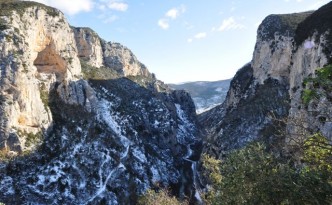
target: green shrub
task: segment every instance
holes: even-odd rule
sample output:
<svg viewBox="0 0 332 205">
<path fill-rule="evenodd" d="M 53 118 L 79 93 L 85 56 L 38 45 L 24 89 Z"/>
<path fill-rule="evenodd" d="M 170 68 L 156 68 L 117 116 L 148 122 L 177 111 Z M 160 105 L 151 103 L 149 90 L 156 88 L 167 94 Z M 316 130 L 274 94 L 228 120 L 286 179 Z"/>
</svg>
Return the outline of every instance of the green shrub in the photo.
<svg viewBox="0 0 332 205">
<path fill-rule="evenodd" d="M 180 202 L 180 201 L 176 199 L 176 197 L 170 195 L 168 191 L 164 189 L 162 189 L 157 192 L 156 192 L 152 190 L 146 190 L 148 191 L 144 194 L 146 195 L 141 196 L 137 203 L 140 205 L 186 205 L 189 203 L 185 201 L 184 202 Z"/>
<path fill-rule="evenodd" d="M 45 110 L 47 110 L 49 105 L 49 92 L 46 88 L 45 84 L 43 83 L 41 83 L 39 88 L 40 94 L 40 98 L 42 101 L 42 102 L 44 105 Z"/>
<path fill-rule="evenodd" d="M 221 175 L 220 181 L 211 180 L 214 184 L 206 196 L 207 204 L 329 204 L 332 200 L 332 172 L 330 171 L 331 157 L 331 143 L 324 140 L 318 135 L 306 142 L 303 148 L 307 150 L 304 156 L 306 162 L 300 166 L 295 166 L 291 158 L 281 157 L 277 157 L 272 154 L 267 152 L 265 148 L 262 144 L 252 144 L 239 150 L 233 152 L 226 157 L 220 165 L 220 171 L 212 166 L 211 172 L 218 172 L 214 175 Z M 328 143 L 330 149 L 326 150 L 317 145 L 324 143 Z M 203 165 L 208 164 L 205 161 L 210 158 L 203 157 Z M 322 164 L 324 168 L 320 168 Z"/>
<path fill-rule="evenodd" d="M 42 139 L 42 135 L 41 132 L 39 132 L 35 134 L 33 133 L 26 133 L 26 140 L 25 144 L 28 148 L 29 147 L 33 145 L 39 144 L 40 143 Z"/>
<path fill-rule="evenodd" d="M 21 130 L 18 130 L 17 133 L 20 138 L 21 138 L 25 137 L 26 141 L 25 140 L 25 145 L 26 147 L 30 147 L 34 145 L 39 144 L 42 142 L 43 136 L 41 132 L 38 132 L 35 134 L 31 132 L 29 133 L 25 131 Z"/>
<path fill-rule="evenodd" d="M 325 168 L 328 172 L 329 170 L 332 174 L 332 145 L 327 138 L 320 133 L 317 133 L 305 140 L 304 145 L 304 152 L 303 161 L 307 164 L 310 169 L 324 170 Z"/>
<path fill-rule="evenodd" d="M 307 78 L 303 81 L 303 85 L 307 88 L 303 90 L 302 95 L 302 100 L 305 105 L 308 105 L 311 101 L 317 99 L 318 101 L 321 97 L 325 96 L 323 97 L 331 98 L 332 86 L 332 65 L 328 65 L 328 66 L 316 70 L 315 75 L 315 77 L 311 77 Z"/>
<path fill-rule="evenodd" d="M 304 89 L 302 95 L 302 99 L 303 103 L 307 106 L 313 99 L 317 99 L 318 97 L 318 93 L 317 95 L 316 91 L 308 89 Z"/>
<path fill-rule="evenodd" d="M 84 60 L 80 59 L 81 67 L 84 79 L 103 80 L 105 80 L 117 78 L 119 77 L 117 73 L 112 69 L 106 67 L 102 67 L 98 68 L 90 65 Z"/>
</svg>

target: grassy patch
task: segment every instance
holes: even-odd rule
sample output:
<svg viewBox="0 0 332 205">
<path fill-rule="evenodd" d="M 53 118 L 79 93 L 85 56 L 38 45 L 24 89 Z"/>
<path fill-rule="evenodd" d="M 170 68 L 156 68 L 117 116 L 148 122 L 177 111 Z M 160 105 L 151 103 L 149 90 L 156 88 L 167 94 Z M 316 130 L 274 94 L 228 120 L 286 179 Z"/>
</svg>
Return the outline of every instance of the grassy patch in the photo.
<svg viewBox="0 0 332 205">
<path fill-rule="evenodd" d="M 40 97 L 43 103 L 46 110 L 48 109 L 49 101 L 49 93 L 44 83 L 41 83 L 39 89 L 40 93 Z"/>
<path fill-rule="evenodd" d="M 39 144 L 42 142 L 42 138 L 43 136 L 41 132 L 38 132 L 35 134 L 31 132 L 28 133 L 28 132 L 22 130 L 18 130 L 17 133 L 20 138 L 26 137 L 24 138 L 26 138 L 25 145 L 26 147 L 30 147 L 34 145 Z"/>
<path fill-rule="evenodd" d="M 53 17 L 57 16 L 59 15 L 59 11 L 56 9 L 39 3 L 28 1 L 8 0 L 0 0 L 0 16 L 7 16 L 11 15 L 12 12 L 15 11 L 21 16 L 22 16 L 27 8 L 36 6 L 42 8 L 46 10 L 47 14 Z"/>
<path fill-rule="evenodd" d="M 151 78 L 149 78 L 145 76 L 137 75 L 139 76 L 127 76 L 127 78 L 134 82 L 135 82 L 141 86 L 147 88 L 155 82 L 155 80 Z"/>
<path fill-rule="evenodd" d="M 304 89 L 302 95 L 302 100 L 305 105 L 308 106 L 308 105 L 313 99 L 317 99 L 318 98 L 318 94 L 313 90 L 308 89 Z"/>
<path fill-rule="evenodd" d="M 302 12 L 304 13 L 300 13 L 288 14 L 280 15 L 280 18 L 283 25 L 293 32 L 295 32 L 295 31 L 300 23 L 312 13 L 313 12 Z"/>
<path fill-rule="evenodd" d="M 315 73 L 315 77 L 310 77 L 305 79 L 303 83 L 303 85 L 307 88 L 303 90 L 302 95 L 302 99 L 303 103 L 307 106 L 312 100 L 316 99 L 320 100 L 320 97 L 325 97 L 331 101 L 332 101 L 332 95 L 331 97 L 332 89 L 332 65 L 328 65 L 328 66 L 316 70 Z"/>
<path fill-rule="evenodd" d="M 270 15 L 266 18 L 264 20 L 260 27 L 260 29 L 264 28 L 264 31 L 261 37 L 264 41 L 273 40 L 275 39 L 275 34 L 278 33 L 281 35 L 286 36 L 295 36 L 295 32 L 299 24 L 311 14 L 313 12 L 303 12 L 301 13 L 286 14 L 278 15 Z"/>
<path fill-rule="evenodd" d="M 33 145 L 38 144 L 40 143 L 42 139 L 42 135 L 41 132 L 39 132 L 35 134 L 31 133 L 27 133 L 26 138 L 25 146 L 26 145 L 28 147 L 32 146 Z"/>
<path fill-rule="evenodd" d="M 119 77 L 119 74 L 118 76 L 117 72 L 112 69 L 106 67 L 102 67 L 98 68 L 90 65 L 85 61 L 81 59 L 80 60 L 81 66 L 84 79 L 103 80 L 114 79 Z"/>
</svg>

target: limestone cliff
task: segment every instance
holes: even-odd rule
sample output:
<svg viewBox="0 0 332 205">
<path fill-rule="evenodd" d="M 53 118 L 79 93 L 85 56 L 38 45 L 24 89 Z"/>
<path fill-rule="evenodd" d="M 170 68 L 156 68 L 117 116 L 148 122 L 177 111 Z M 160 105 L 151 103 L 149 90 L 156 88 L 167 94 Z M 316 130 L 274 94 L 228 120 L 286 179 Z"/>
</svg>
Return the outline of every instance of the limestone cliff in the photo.
<svg viewBox="0 0 332 205">
<path fill-rule="evenodd" d="M 238 71 L 233 79 L 225 101 L 222 105 L 200 116 L 201 122 L 205 125 L 208 135 L 206 140 L 205 151 L 220 157 L 227 150 L 241 147 L 254 140 L 263 140 L 272 143 L 277 140 L 276 130 L 284 130 L 286 125 L 276 124 L 275 121 L 287 119 L 293 121 L 297 119 L 305 121 L 308 127 L 314 127 L 314 131 L 323 131 L 326 136 L 331 136 L 332 126 L 327 120 L 321 123 L 318 119 L 319 115 L 312 116 L 313 110 L 306 109 L 302 102 L 303 80 L 309 76 L 315 76 L 315 70 L 328 64 L 331 60 L 330 32 L 332 28 L 331 23 L 332 2 L 314 12 L 309 12 L 281 15 L 271 15 L 266 18 L 259 27 L 257 33 L 257 40 L 252 61 Z M 295 127 L 288 124 L 287 128 L 288 132 L 296 132 Z M 331 112 L 328 110 L 329 115 L 326 119 L 331 119 Z M 316 107 L 316 112 L 320 109 Z M 325 99 L 325 108 L 327 103 Z"/>
<path fill-rule="evenodd" d="M 1 63 L 0 86 L 0 92 L 2 100 L 1 104 L 0 133 L 0 145 L 1 149 L 5 149 L 14 150 L 19 152 L 24 151 L 27 139 L 24 133 L 34 135 L 44 131 L 52 124 L 52 116 L 47 104 L 48 94 L 50 89 L 55 82 L 64 83 L 77 80 L 81 75 L 80 63 L 77 57 L 77 51 L 74 36 L 71 29 L 65 20 L 63 14 L 57 10 L 43 5 L 27 2 L 16 2 L 9 4 L 1 3 L 1 17 L 0 21 L 1 25 L 0 44 L 1 49 L 0 58 Z"/>
<path fill-rule="evenodd" d="M 74 32 L 80 60 L 81 60 L 83 76 L 87 79 L 112 79 L 122 77 L 126 77 L 146 88 L 159 92 L 170 91 L 169 87 L 155 77 L 154 73 L 150 73 L 146 66 L 138 60 L 131 50 L 119 43 L 111 42 L 107 42 L 98 36 L 94 31 L 89 28 L 78 28 L 72 27 Z"/>
<path fill-rule="evenodd" d="M 37 3 L 11 0 L 13 1 L 0 1 L 0 64 L 1 68 L 0 79 L 0 201 L 9 204 L 135 204 L 138 196 L 150 188 L 171 187 L 175 194 L 182 197 L 190 197 L 192 201 L 199 200 L 196 193 L 200 188 L 196 178 L 196 165 L 201 149 L 201 134 L 196 117 L 193 101 L 187 93 L 182 91 L 170 91 L 166 85 L 156 79 L 129 49 L 117 43 L 106 42 L 90 29 L 70 27 L 60 11 Z"/>
<path fill-rule="evenodd" d="M 78 28 L 72 27 L 73 30 L 75 35 L 76 44 L 78 51 L 78 57 L 85 61 L 90 65 L 94 67 L 99 68 L 104 65 L 103 56 L 103 52 L 100 38 L 99 37 L 94 31 L 88 28 Z"/>
<path fill-rule="evenodd" d="M 74 32 L 79 55 L 80 58 L 85 61 L 90 65 L 94 67 L 99 68 L 103 66 L 116 71 L 119 76 L 139 76 L 152 77 L 152 74 L 148 70 L 145 65 L 140 62 L 132 52 L 131 50 L 124 46 L 118 43 L 108 42 L 102 39 L 92 30 L 88 28 L 73 28 Z"/>
</svg>

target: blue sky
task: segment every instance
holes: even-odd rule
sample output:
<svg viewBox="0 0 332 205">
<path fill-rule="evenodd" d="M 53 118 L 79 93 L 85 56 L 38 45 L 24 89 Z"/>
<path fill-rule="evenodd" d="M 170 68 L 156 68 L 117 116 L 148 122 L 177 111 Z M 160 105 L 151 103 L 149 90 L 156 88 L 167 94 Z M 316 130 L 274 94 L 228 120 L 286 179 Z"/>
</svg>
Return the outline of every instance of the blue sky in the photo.
<svg viewBox="0 0 332 205">
<path fill-rule="evenodd" d="M 96 31 L 104 40 L 118 42 L 130 48 L 142 63 L 146 65 L 150 71 L 156 74 L 157 78 L 167 83 L 175 83 L 193 81 L 211 81 L 232 78 L 239 68 L 251 60 L 256 38 L 256 31 L 261 21 L 269 14 L 291 13 L 316 9 L 330 1 L 323 0 L 220 0 L 100 0 L 36 0 L 40 2 L 58 8 L 64 12 L 70 24 L 77 27 L 89 27 Z"/>
</svg>

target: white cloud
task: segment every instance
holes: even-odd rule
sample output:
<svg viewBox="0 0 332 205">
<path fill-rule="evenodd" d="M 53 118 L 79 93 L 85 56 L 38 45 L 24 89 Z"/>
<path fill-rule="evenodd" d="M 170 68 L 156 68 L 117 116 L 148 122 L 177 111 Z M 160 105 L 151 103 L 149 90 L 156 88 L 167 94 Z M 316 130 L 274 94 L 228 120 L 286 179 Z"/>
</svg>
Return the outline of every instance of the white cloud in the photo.
<svg viewBox="0 0 332 205">
<path fill-rule="evenodd" d="M 167 30 L 169 27 L 169 23 L 167 19 L 160 19 L 158 22 L 158 24 L 162 29 Z"/>
<path fill-rule="evenodd" d="M 222 24 L 218 29 L 219 31 L 223 31 L 232 30 L 241 29 L 245 28 L 245 26 L 235 21 L 236 20 L 232 17 L 229 18 L 224 20 L 223 20 Z"/>
<path fill-rule="evenodd" d="M 186 11 L 186 9 L 184 5 L 182 5 L 176 8 L 173 8 L 167 11 L 163 18 L 158 21 L 158 25 L 163 29 L 165 30 L 169 28 L 169 20 L 174 20 L 176 19 L 182 14 Z"/>
<path fill-rule="evenodd" d="M 188 43 L 192 43 L 195 39 L 196 40 L 202 39 L 207 37 L 207 33 L 205 32 L 201 32 L 196 34 L 192 37 L 194 38 L 188 38 L 187 41 Z"/>
<path fill-rule="evenodd" d="M 175 19 L 180 15 L 186 11 L 186 9 L 184 5 L 182 5 L 179 7 L 170 9 L 170 10 L 166 12 L 165 17 L 172 18 L 170 19 Z"/>
<path fill-rule="evenodd" d="M 123 12 L 127 11 L 128 7 L 129 7 L 127 3 L 123 3 L 125 2 L 122 0 L 94 0 L 97 8 L 99 9 L 100 14 L 98 17 L 103 23 L 107 23 L 108 24 L 113 22 L 120 18 L 119 16 L 114 14 L 117 11 Z"/>
<path fill-rule="evenodd" d="M 170 10 L 166 13 L 166 17 L 170 17 L 172 19 L 176 19 L 179 14 L 179 11 L 175 8 L 174 8 Z"/>
<path fill-rule="evenodd" d="M 51 0 L 34 0 L 34 1 L 48 5 L 59 9 L 65 13 L 70 15 L 74 15 L 78 13 L 83 11 L 86 12 L 91 11 L 93 7 L 93 0 L 55 0 L 57 1 Z"/>
<path fill-rule="evenodd" d="M 121 1 L 116 0 L 111 0 L 108 4 L 107 6 L 109 6 L 107 7 L 113 10 L 125 12 L 128 8 L 128 4 L 125 3 Z"/>
<path fill-rule="evenodd" d="M 201 39 L 206 37 L 207 35 L 207 33 L 205 32 L 200 32 L 202 33 L 198 33 L 193 37 L 196 39 Z"/>
</svg>

